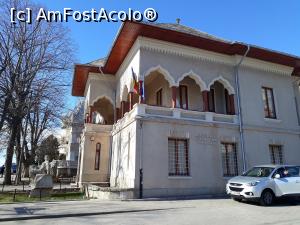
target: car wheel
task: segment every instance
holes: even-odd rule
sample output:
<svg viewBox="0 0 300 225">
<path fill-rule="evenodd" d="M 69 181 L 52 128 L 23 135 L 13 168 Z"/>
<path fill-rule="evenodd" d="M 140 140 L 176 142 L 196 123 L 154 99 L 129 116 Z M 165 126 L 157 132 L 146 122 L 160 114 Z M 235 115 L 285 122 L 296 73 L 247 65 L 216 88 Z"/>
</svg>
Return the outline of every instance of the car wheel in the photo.
<svg viewBox="0 0 300 225">
<path fill-rule="evenodd" d="M 272 204 L 274 200 L 274 196 L 273 192 L 269 190 L 265 190 L 261 195 L 260 200 L 260 204 L 264 206 L 268 206 L 272 205 Z"/>
</svg>

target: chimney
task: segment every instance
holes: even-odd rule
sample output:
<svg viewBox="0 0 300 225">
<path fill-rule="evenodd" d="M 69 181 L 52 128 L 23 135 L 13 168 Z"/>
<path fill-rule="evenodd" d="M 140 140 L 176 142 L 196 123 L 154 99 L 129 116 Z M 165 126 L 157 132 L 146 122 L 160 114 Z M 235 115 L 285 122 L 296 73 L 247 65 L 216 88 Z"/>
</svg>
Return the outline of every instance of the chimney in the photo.
<svg viewBox="0 0 300 225">
<path fill-rule="evenodd" d="M 176 23 L 179 24 L 180 24 L 180 18 L 176 18 Z"/>
</svg>

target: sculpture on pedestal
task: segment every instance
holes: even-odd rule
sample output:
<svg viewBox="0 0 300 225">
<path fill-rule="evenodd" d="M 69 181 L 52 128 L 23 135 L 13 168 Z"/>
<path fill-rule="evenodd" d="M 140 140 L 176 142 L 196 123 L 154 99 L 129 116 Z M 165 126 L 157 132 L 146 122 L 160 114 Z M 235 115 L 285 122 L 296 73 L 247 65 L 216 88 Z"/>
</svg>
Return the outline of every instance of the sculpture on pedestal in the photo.
<svg viewBox="0 0 300 225">
<path fill-rule="evenodd" d="M 53 178 L 54 174 L 52 169 L 51 168 L 51 164 L 49 160 L 49 156 L 45 155 L 44 159 L 45 161 L 39 166 L 35 164 L 30 167 L 30 176 L 32 180 L 31 184 L 31 188 L 30 197 L 46 196 L 50 195 L 53 188 Z M 53 163 L 54 166 L 57 163 Z"/>
</svg>

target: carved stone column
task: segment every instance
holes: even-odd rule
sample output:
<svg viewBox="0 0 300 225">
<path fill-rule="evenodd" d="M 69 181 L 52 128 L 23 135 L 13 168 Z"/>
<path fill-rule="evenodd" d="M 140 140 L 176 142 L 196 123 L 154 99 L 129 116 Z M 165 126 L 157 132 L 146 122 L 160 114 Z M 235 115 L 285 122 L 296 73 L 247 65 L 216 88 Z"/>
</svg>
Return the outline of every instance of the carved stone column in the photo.
<svg viewBox="0 0 300 225">
<path fill-rule="evenodd" d="M 208 112 L 209 110 L 209 91 L 202 91 L 203 105 L 203 111 Z"/>
<path fill-rule="evenodd" d="M 121 101 L 121 119 L 123 117 L 126 112 L 126 101 Z"/>
<path fill-rule="evenodd" d="M 89 106 L 89 119 L 88 123 L 92 123 L 92 120 L 93 108 L 92 106 Z"/>
<path fill-rule="evenodd" d="M 177 107 L 176 104 L 176 91 L 177 87 L 176 86 L 172 86 L 171 88 L 172 92 L 172 108 L 176 108 Z"/>
<path fill-rule="evenodd" d="M 115 122 L 118 122 L 116 121 L 120 119 L 120 108 L 116 108 L 115 112 L 116 110 L 115 115 L 116 113 L 115 118 Z"/>
<path fill-rule="evenodd" d="M 134 92 L 130 91 L 132 92 L 129 92 L 129 112 L 133 107 L 133 96 Z"/>
</svg>

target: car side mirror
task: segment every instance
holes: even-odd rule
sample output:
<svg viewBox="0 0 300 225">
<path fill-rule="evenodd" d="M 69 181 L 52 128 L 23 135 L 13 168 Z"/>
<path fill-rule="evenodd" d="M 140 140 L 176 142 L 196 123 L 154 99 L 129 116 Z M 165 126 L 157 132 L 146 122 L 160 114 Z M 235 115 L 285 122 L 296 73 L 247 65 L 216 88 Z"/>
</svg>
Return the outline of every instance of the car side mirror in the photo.
<svg viewBox="0 0 300 225">
<path fill-rule="evenodd" d="M 273 177 L 276 179 L 280 179 L 281 178 L 280 174 L 277 174 Z"/>
</svg>

